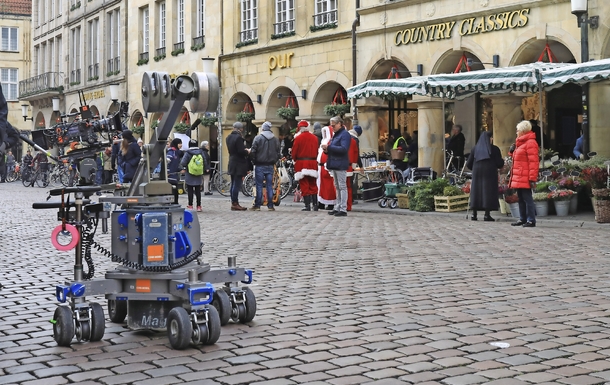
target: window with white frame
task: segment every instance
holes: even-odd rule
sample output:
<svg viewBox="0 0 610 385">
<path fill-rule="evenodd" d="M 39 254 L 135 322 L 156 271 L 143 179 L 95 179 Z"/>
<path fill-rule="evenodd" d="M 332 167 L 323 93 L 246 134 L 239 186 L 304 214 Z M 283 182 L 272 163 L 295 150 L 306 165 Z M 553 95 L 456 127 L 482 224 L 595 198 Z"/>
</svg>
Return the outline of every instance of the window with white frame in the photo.
<svg viewBox="0 0 610 385">
<path fill-rule="evenodd" d="M 241 0 L 241 22 L 240 41 L 243 42 L 253 40 L 258 38 L 258 15 L 257 0 Z"/>
<path fill-rule="evenodd" d="M 274 34 L 279 34 L 294 31 L 294 0 L 276 0 L 276 22 L 274 26 Z"/>
<path fill-rule="evenodd" d="M 337 0 L 316 0 L 315 6 L 314 25 L 318 26 L 335 23 L 337 22 Z"/>
<path fill-rule="evenodd" d="M 150 22 L 149 17 L 150 16 L 149 11 L 149 6 L 142 8 L 142 32 L 143 30 L 142 37 L 142 53 L 148 53 L 149 51 L 149 43 L 150 39 L 149 32 L 150 34 L 149 26 Z"/>
<path fill-rule="evenodd" d="M 166 46 L 166 4 L 164 0 L 163 2 L 159 3 L 159 44 L 158 48 L 165 48 Z"/>
<path fill-rule="evenodd" d="M 117 8 L 112 11 L 107 13 L 108 36 L 107 37 L 108 41 L 107 46 L 108 57 L 107 68 L 107 73 L 118 73 L 120 70 L 120 10 Z"/>
<path fill-rule="evenodd" d="M 89 63 L 88 72 L 88 78 L 93 79 L 99 77 L 99 55 L 100 57 L 99 48 L 99 19 L 97 18 L 88 22 L 88 59 Z"/>
<path fill-rule="evenodd" d="M 48 72 L 47 71 L 48 63 L 47 50 L 47 46 L 46 42 L 43 42 L 41 45 L 41 51 L 42 65 L 41 69 L 42 73 Z"/>
<path fill-rule="evenodd" d="M 177 24 L 176 43 L 183 43 L 184 41 L 184 28 L 185 24 L 184 15 L 184 0 L 177 0 Z"/>
<path fill-rule="evenodd" d="M 56 46 L 57 53 L 56 72 L 61 73 L 63 73 L 64 67 L 64 61 L 62 60 L 63 50 L 62 39 L 61 35 L 56 37 L 56 42 L 57 48 Z"/>
<path fill-rule="evenodd" d="M 71 57 L 71 64 L 72 64 L 71 68 L 72 72 L 76 71 L 80 71 L 81 65 L 80 56 L 81 48 L 80 43 L 81 45 L 81 30 L 79 26 L 71 30 L 72 35 L 71 38 L 72 42 Z M 75 79 L 70 81 L 76 81 Z"/>
<path fill-rule="evenodd" d="M 48 42 L 49 54 L 49 71 L 54 73 L 56 69 L 55 64 L 56 60 L 55 43 L 54 39 L 50 39 Z"/>
<path fill-rule="evenodd" d="M 0 68 L 0 81 L 2 86 L 2 90 L 4 95 L 7 100 L 17 100 L 18 96 L 18 70 L 14 68 Z"/>
<path fill-rule="evenodd" d="M 204 37 L 205 35 L 205 0 L 197 0 L 197 13 L 196 27 L 195 36 L 198 37 Z"/>
<path fill-rule="evenodd" d="M 40 55 L 40 46 L 38 45 L 37 44 L 34 48 L 34 57 L 35 63 L 36 75 L 40 75 L 42 73 L 41 68 L 41 60 L 42 62 Z"/>
<path fill-rule="evenodd" d="M 14 27 L 1 27 L 1 38 L 0 51 L 18 51 L 18 38 L 17 36 L 18 32 L 18 28 Z"/>
</svg>

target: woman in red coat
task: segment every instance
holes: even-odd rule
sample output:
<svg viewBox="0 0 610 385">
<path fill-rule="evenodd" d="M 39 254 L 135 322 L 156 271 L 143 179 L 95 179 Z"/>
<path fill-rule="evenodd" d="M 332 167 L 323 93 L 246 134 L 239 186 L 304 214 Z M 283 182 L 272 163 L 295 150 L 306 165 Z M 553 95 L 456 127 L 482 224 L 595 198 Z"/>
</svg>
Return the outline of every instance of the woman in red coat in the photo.
<svg viewBox="0 0 610 385">
<path fill-rule="evenodd" d="M 509 188 L 516 189 L 519 200 L 519 207 L 520 217 L 518 221 L 511 224 L 512 226 L 535 227 L 536 223 L 535 212 L 535 206 L 532 194 L 532 189 L 535 188 L 538 177 L 539 165 L 539 148 L 536 139 L 535 133 L 531 131 L 532 127 L 530 121 L 523 121 L 517 125 L 517 136 L 516 143 L 510 147 L 509 154 L 513 159 Z"/>
</svg>

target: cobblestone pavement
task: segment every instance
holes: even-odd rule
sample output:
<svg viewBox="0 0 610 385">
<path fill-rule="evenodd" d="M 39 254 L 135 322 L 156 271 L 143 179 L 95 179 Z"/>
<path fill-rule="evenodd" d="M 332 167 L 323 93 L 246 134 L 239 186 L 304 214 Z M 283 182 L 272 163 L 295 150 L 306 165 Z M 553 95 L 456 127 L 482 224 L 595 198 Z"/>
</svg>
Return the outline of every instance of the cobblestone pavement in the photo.
<svg viewBox="0 0 610 385">
<path fill-rule="evenodd" d="M 54 286 L 72 275 L 73 255 L 53 250 L 48 238 L 56 222 L 56 210 L 31 210 L 31 201 L 45 201 L 46 190 L 5 184 L 0 186 L 1 251 L 0 294 L 0 383 L 42 384 L 85 383 L 158 385 L 178 383 L 219 384 L 407 384 L 411 383 L 442 384 L 602 384 L 610 381 L 610 244 L 607 227 L 577 228 L 569 226 L 514 228 L 503 222 L 472 222 L 456 216 L 402 216 L 379 213 L 352 212 L 347 218 L 330 217 L 324 212 L 302 212 L 297 204 L 282 205 L 274 212 L 230 212 L 228 198 L 205 197 L 200 219 L 209 263 L 224 266 L 227 256 L 238 256 L 238 264 L 255 270 L 254 290 L 258 304 L 257 316 L 249 325 L 231 324 L 224 327 L 217 345 L 172 351 L 165 333 L 135 332 L 108 321 L 103 341 L 58 347 L 53 340 L 51 318 L 55 309 Z M 102 256 L 94 255 L 98 277 L 114 265 Z M 109 235 L 98 235 L 98 241 L 109 243 Z"/>
</svg>

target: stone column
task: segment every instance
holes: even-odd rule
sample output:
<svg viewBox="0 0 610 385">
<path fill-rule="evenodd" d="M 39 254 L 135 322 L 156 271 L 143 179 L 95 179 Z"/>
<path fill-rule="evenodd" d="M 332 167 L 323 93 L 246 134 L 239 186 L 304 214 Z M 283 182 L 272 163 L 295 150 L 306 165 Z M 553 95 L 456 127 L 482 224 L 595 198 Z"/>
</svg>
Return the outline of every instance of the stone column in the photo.
<svg viewBox="0 0 610 385">
<path fill-rule="evenodd" d="M 507 156 L 509 148 L 515 141 L 516 137 L 516 126 L 522 119 L 522 112 L 521 107 L 522 97 L 511 95 L 495 96 L 491 97 L 493 105 L 493 141 L 494 145 L 498 146 L 501 151 L 503 157 Z"/>
<path fill-rule="evenodd" d="M 610 111 L 607 106 L 607 101 L 610 100 L 610 83 L 606 82 L 591 83 L 589 87 L 589 150 L 595 152 L 600 156 L 606 157 L 610 157 L 610 140 L 608 136 L 608 132 L 607 127 L 610 120 Z"/>
<path fill-rule="evenodd" d="M 440 175 L 444 168 L 444 156 L 443 152 L 444 130 L 444 120 L 442 110 L 442 102 L 437 99 L 433 101 L 417 101 L 418 113 L 418 167 L 431 167 Z"/>
</svg>

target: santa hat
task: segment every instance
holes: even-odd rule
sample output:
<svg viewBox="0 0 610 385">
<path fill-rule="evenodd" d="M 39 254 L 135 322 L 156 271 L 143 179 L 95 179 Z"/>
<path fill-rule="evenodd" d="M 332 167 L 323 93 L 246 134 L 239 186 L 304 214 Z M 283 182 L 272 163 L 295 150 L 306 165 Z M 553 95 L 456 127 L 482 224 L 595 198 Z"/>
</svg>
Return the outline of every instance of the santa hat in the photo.
<svg viewBox="0 0 610 385">
<path fill-rule="evenodd" d="M 298 123 L 297 127 L 302 131 L 308 130 L 309 126 L 309 122 L 306 121 L 306 120 L 302 120 Z"/>
</svg>

